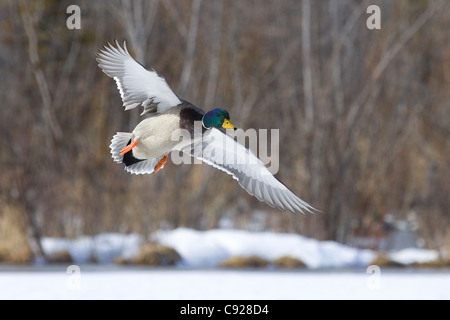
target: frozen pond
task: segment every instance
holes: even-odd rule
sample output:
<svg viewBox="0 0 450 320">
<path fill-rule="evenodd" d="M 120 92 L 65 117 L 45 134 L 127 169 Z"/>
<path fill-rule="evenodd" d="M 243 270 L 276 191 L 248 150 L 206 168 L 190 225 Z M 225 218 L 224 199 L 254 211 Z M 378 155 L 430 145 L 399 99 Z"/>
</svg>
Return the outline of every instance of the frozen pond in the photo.
<svg viewBox="0 0 450 320">
<path fill-rule="evenodd" d="M 252 300 L 267 299 L 286 299 L 290 300 L 317 299 L 450 299 L 450 270 L 387 269 L 372 270 L 368 274 L 366 268 L 346 270 L 312 270 L 290 271 L 264 270 L 185 269 L 181 268 L 166 269 L 154 268 L 135 268 L 108 266 L 81 266 L 79 270 L 75 268 L 68 274 L 66 267 L 13 267 L 1 266 L 0 271 L 0 299 L 174 299 L 178 300 L 191 299 L 248 299 Z"/>
</svg>

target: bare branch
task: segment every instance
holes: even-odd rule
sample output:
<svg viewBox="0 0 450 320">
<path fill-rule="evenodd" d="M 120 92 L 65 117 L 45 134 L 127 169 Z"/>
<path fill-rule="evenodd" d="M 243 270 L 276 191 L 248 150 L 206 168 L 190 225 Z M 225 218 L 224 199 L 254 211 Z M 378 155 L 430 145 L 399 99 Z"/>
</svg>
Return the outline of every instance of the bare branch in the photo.
<svg viewBox="0 0 450 320">
<path fill-rule="evenodd" d="M 38 38 L 35 32 L 36 26 L 35 27 L 36 15 L 31 16 L 27 9 L 21 9 L 21 17 L 23 25 L 28 42 L 28 55 L 36 81 L 37 82 L 43 105 L 42 113 L 46 123 L 51 130 L 54 138 L 59 141 L 63 138 L 63 132 L 52 110 L 52 100 L 48 84 L 45 76 L 40 64 L 40 58 L 38 52 Z M 26 4 L 21 3 L 23 8 Z"/>
<path fill-rule="evenodd" d="M 187 46 L 185 58 L 185 62 L 183 68 L 180 79 L 179 90 L 180 95 L 183 95 L 186 89 L 190 79 L 193 66 L 194 58 L 194 54 L 196 46 L 196 40 L 197 36 L 199 19 L 200 15 L 200 11 L 202 0 L 194 0 L 192 3 L 191 14 L 191 18 L 188 36 L 187 41 Z"/>
<path fill-rule="evenodd" d="M 212 43 L 211 56 L 209 66 L 209 72 L 208 83 L 206 91 L 204 106 L 209 107 L 213 103 L 216 92 L 217 85 L 219 72 L 219 57 L 222 40 L 221 38 L 222 32 L 221 33 L 222 25 L 222 3 L 219 1 L 215 1 L 213 5 L 214 11 L 212 16 L 213 22 L 213 31 L 211 34 Z"/>
<path fill-rule="evenodd" d="M 303 85 L 305 108 L 305 124 L 307 128 L 307 131 L 310 131 L 313 125 L 314 121 L 313 87 L 312 73 L 311 46 L 311 5 L 310 0 L 302 0 L 302 56 L 303 78 Z"/>
<path fill-rule="evenodd" d="M 178 12 L 173 3 L 171 0 L 163 0 L 163 2 L 162 2 L 164 6 L 168 12 L 178 31 L 183 38 L 187 38 L 188 34 L 188 29 L 184 24 L 182 21 L 181 17 L 178 13 Z"/>
<path fill-rule="evenodd" d="M 403 32 L 395 44 L 386 49 L 377 65 L 371 75 L 369 80 L 349 108 L 349 112 L 346 121 L 346 127 L 350 129 L 353 128 L 358 114 L 376 84 L 377 81 L 381 76 L 395 57 L 405 45 L 431 17 L 443 7 L 444 2 L 440 2 L 440 4 L 436 6 L 436 2 L 432 2 L 432 5 L 411 25 Z"/>
</svg>

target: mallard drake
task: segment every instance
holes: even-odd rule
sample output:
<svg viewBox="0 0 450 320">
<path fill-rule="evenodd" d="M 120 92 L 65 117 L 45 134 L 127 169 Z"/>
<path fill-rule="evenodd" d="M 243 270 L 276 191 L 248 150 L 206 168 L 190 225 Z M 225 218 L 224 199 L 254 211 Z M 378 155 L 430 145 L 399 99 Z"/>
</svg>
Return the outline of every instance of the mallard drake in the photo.
<svg viewBox="0 0 450 320">
<path fill-rule="evenodd" d="M 167 160 L 167 155 L 174 150 L 180 150 L 210 165 L 231 175 L 250 194 L 272 206 L 304 214 L 305 210 L 312 213 L 317 210 L 298 197 L 273 175 L 253 152 L 233 139 L 224 129 L 235 129 L 230 120 L 230 115 L 226 110 L 218 108 L 206 112 L 189 102 L 178 97 L 169 86 L 162 75 L 158 74 L 154 69 L 149 69 L 131 57 L 124 42 L 122 48 L 116 40 L 114 46 L 109 43 L 97 52 L 98 65 L 104 73 L 115 80 L 126 111 L 141 105 L 143 109 L 142 115 L 149 115 L 136 126 L 132 133 L 118 132 L 112 139 L 110 147 L 112 156 L 115 162 L 124 163 L 127 171 L 133 174 L 148 174 L 155 173 L 162 169 Z M 182 143 L 173 139 L 174 133 L 178 130 L 184 133 Z M 196 123 L 201 123 L 201 135 L 193 136 Z M 232 161 L 223 161 L 224 156 Z M 249 161 L 235 161 L 245 158 Z M 224 148 L 225 144 L 232 148 Z"/>
</svg>

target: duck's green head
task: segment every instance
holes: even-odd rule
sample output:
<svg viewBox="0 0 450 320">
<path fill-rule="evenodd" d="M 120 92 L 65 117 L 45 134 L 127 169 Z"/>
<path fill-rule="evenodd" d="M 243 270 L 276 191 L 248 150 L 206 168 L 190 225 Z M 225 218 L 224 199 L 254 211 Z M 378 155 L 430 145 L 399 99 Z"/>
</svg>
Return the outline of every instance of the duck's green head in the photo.
<svg viewBox="0 0 450 320">
<path fill-rule="evenodd" d="M 226 110 L 218 108 L 208 111 L 203 117 L 202 122 L 204 127 L 208 129 L 215 127 L 215 128 L 236 129 L 231 123 L 229 114 Z"/>
</svg>

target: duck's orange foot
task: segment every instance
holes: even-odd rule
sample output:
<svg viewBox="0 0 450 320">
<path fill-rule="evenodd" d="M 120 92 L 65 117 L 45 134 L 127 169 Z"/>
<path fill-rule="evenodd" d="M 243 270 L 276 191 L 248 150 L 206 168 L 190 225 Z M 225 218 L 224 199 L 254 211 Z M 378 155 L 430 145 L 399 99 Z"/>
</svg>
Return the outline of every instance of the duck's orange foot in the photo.
<svg viewBox="0 0 450 320">
<path fill-rule="evenodd" d="M 167 161 L 167 156 L 165 155 L 156 165 L 154 169 L 154 173 L 158 172 L 164 165 Z"/>
<path fill-rule="evenodd" d="M 120 156 L 122 156 L 131 150 L 137 145 L 137 141 L 133 140 L 130 144 L 123 148 L 120 153 Z"/>
</svg>

